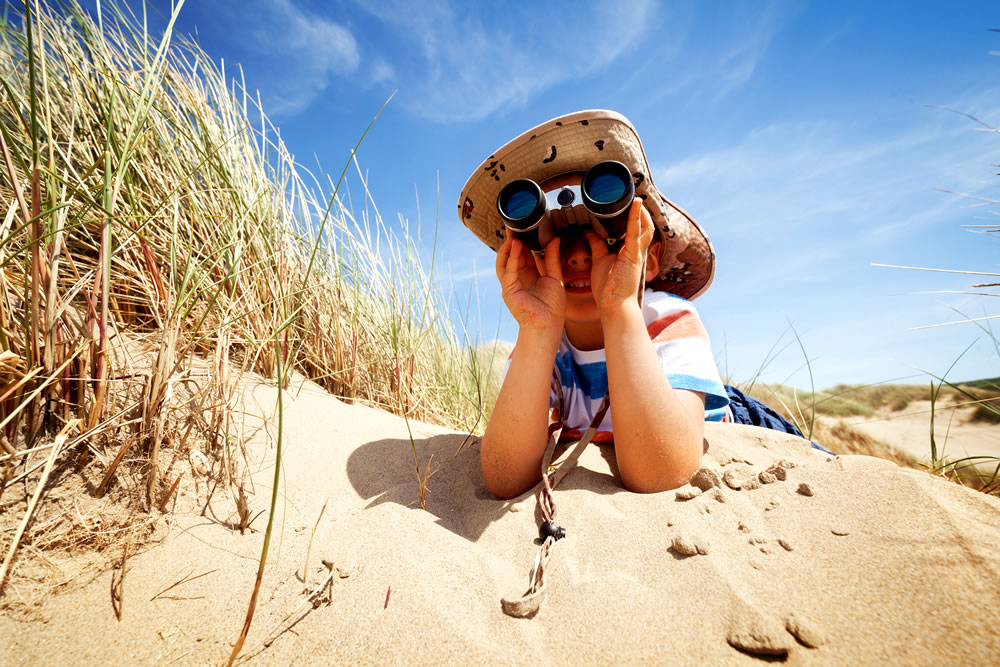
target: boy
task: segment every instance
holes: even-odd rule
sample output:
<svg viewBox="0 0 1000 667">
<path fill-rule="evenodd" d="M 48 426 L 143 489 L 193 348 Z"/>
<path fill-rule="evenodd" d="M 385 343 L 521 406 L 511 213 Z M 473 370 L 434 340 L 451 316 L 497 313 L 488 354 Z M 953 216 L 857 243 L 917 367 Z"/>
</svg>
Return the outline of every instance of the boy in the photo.
<svg viewBox="0 0 1000 667">
<path fill-rule="evenodd" d="M 533 487 L 541 477 L 541 463 L 547 445 L 550 414 L 564 425 L 563 436 L 575 439 L 590 426 L 596 426 L 595 442 L 612 442 L 624 487 L 636 492 L 656 492 L 683 486 L 699 468 L 703 451 L 704 420 L 722 420 L 729 400 L 715 365 L 707 334 L 690 301 L 708 289 L 714 274 L 714 252 L 708 238 L 693 219 L 661 195 L 653 183 L 639 137 L 627 119 L 612 111 L 592 110 L 563 116 L 531 129 L 492 154 L 470 178 L 459 199 L 459 214 L 466 226 L 497 251 L 496 271 L 505 303 L 519 325 L 517 341 L 481 446 L 481 464 L 487 487 L 496 497 L 511 498 Z M 627 209 L 624 239 L 611 239 L 608 231 L 578 206 L 571 205 L 588 168 L 612 160 L 626 165 L 636 193 Z M 538 230 L 532 240 L 504 210 L 504 187 L 516 179 L 531 179 L 551 204 L 543 221 L 554 234 L 550 240 Z M 606 391 L 611 408 L 601 419 L 600 408 Z M 524 243 L 536 245 L 534 253 Z"/>
</svg>

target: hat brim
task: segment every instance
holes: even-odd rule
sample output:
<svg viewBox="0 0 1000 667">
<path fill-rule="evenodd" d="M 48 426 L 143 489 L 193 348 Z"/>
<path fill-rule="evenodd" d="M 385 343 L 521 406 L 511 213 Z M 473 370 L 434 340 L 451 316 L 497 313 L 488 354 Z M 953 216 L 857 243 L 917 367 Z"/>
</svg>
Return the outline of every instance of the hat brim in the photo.
<svg viewBox="0 0 1000 667">
<path fill-rule="evenodd" d="M 476 169 L 465 184 L 458 201 L 458 214 L 463 223 L 494 251 L 504 242 L 504 225 L 495 204 L 500 191 L 510 180 L 528 178 L 540 183 L 552 177 L 573 172 L 583 172 L 596 163 L 605 160 L 617 160 L 632 169 L 636 193 L 643 201 L 663 242 L 659 275 L 649 283 L 655 289 L 691 300 L 705 292 L 714 278 L 715 254 L 710 240 L 694 219 L 660 193 L 653 182 L 649 165 L 637 131 L 623 115 L 608 110 L 586 110 L 558 117 L 529 130 L 498 149 Z"/>
</svg>

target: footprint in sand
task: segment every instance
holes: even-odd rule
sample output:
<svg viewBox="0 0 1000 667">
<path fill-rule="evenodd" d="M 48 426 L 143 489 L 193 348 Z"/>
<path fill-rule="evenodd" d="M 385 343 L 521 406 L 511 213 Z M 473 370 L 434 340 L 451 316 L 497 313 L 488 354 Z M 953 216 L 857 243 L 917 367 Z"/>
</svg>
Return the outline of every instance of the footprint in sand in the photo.
<svg viewBox="0 0 1000 667">
<path fill-rule="evenodd" d="M 762 614 L 744 600 L 744 605 L 737 605 L 737 609 L 731 612 L 727 642 L 733 647 L 751 654 L 784 657 L 795 647 L 796 642 L 808 648 L 817 648 L 827 641 L 825 635 L 809 620 L 795 614 L 789 614 L 783 623 L 772 617 Z"/>
<path fill-rule="evenodd" d="M 763 470 L 756 469 L 749 462 L 728 460 L 721 470 L 705 466 L 692 478 L 690 486 L 678 491 L 676 497 L 679 502 L 690 503 L 702 512 L 713 505 L 711 499 L 725 504 L 729 495 L 734 500 L 726 514 L 731 512 L 737 517 L 735 533 L 757 556 L 748 558 L 748 564 L 760 570 L 765 570 L 761 554 L 768 558 L 794 551 L 793 544 L 785 538 L 769 536 L 764 513 L 777 510 L 781 504 L 780 493 L 773 495 L 763 509 L 755 509 L 759 518 L 740 510 L 754 509 L 754 504 L 741 499 L 754 497 L 742 495 L 768 485 L 778 485 L 789 480 L 788 471 L 796 467 L 794 463 L 783 460 Z M 726 641 L 735 648 L 751 655 L 785 658 L 795 647 L 817 648 L 826 641 L 825 635 L 815 622 L 799 611 L 783 614 L 768 613 L 758 604 L 746 586 L 740 584 L 726 571 L 719 569 L 719 575 L 729 586 L 736 601 L 730 610 Z M 688 523 L 679 529 L 671 544 L 671 550 L 681 557 L 707 556 L 706 561 L 714 563 L 705 533 L 707 528 Z M 807 497 L 813 495 L 811 486 L 808 494 L 798 491 Z M 838 526 L 834 532 L 844 530 Z M 699 521 L 709 521 L 707 516 Z"/>
</svg>

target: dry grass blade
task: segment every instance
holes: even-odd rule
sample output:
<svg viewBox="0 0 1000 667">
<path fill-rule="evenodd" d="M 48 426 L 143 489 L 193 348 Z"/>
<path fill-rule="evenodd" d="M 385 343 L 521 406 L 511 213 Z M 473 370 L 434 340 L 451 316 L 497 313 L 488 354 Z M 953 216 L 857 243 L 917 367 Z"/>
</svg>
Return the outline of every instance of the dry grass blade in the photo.
<svg viewBox="0 0 1000 667">
<path fill-rule="evenodd" d="M 184 473 L 180 472 L 174 482 L 169 489 L 164 495 L 159 504 L 158 509 L 161 513 L 166 511 L 166 507 L 170 500 L 176 493 Z"/>
</svg>

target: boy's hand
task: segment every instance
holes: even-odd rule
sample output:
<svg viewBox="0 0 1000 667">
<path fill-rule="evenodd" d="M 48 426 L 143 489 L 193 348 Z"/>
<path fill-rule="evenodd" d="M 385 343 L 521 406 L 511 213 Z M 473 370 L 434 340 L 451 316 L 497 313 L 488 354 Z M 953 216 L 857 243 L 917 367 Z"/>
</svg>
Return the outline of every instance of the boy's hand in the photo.
<svg viewBox="0 0 1000 667">
<path fill-rule="evenodd" d="M 647 252 L 653 238 L 654 230 L 652 219 L 639 198 L 633 200 L 629 214 L 625 239 L 623 247 L 615 254 L 610 253 L 606 242 L 593 232 L 587 232 L 587 239 L 591 249 L 592 267 L 591 281 L 594 298 L 602 314 L 616 311 L 620 306 L 631 301 L 635 303 L 640 284 L 645 281 L 644 271 Z"/>
<path fill-rule="evenodd" d="M 497 253 L 496 272 L 502 287 L 502 298 L 521 328 L 557 330 L 561 332 L 564 325 L 565 307 L 565 292 L 560 262 L 559 237 L 555 238 L 546 246 L 544 260 L 538 258 L 508 232 L 507 237 Z"/>
</svg>

